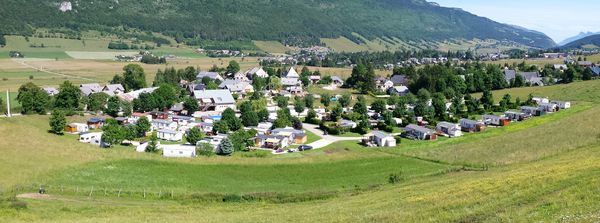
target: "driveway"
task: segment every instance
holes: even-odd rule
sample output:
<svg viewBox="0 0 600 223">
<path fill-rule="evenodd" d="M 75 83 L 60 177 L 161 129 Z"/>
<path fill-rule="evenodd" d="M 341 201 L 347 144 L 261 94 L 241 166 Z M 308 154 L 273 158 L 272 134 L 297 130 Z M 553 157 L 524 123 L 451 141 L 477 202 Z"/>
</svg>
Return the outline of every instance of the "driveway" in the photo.
<svg viewBox="0 0 600 223">
<path fill-rule="evenodd" d="M 342 137 L 330 135 L 324 135 L 323 131 L 319 129 L 318 130 L 319 126 L 311 124 L 308 124 L 304 123 L 303 125 L 304 129 L 313 133 L 320 137 L 321 137 L 321 139 L 312 143 L 308 144 L 308 145 L 314 147 L 312 148 L 317 149 L 325 147 L 333 143 L 340 141 L 356 141 L 364 139 L 364 137 Z"/>
</svg>

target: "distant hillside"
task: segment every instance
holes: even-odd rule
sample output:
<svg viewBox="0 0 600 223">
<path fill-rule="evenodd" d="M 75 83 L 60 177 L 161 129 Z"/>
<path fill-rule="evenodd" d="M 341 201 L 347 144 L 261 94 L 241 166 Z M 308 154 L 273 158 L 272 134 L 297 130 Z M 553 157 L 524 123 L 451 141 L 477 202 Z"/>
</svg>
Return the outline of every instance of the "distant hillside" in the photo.
<svg viewBox="0 0 600 223">
<path fill-rule="evenodd" d="M 593 48 L 600 48 L 600 34 L 596 34 L 596 35 L 589 36 L 566 44 L 560 48 L 567 49 L 574 49 Z"/>
<path fill-rule="evenodd" d="M 600 32 L 582 32 L 577 35 L 566 39 L 562 41 L 557 45 L 562 46 L 563 46 L 574 41 L 579 40 L 586 37 L 598 34 L 600 34 Z"/>
<path fill-rule="evenodd" d="M 544 34 L 500 23 L 457 9 L 446 8 L 421 0 L 217 0 L 134 0 L 104 1 L 82 0 L 74 1 L 4 0 L 0 9 L 0 33 L 11 34 L 31 34 L 38 28 L 66 28 L 77 31 L 96 30 L 112 33 L 122 33 L 134 28 L 144 31 L 158 32 L 192 44 L 200 39 L 225 41 L 230 40 L 274 40 L 292 44 L 309 41 L 318 42 L 320 38 L 334 38 L 345 37 L 360 44 L 365 41 L 361 37 L 371 40 L 378 38 L 397 39 L 407 42 L 412 41 L 439 41 L 453 39 L 490 39 L 513 42 L 531 47 L 544 48 L 552 47 L 556 44 Z M 360 37 L 351 33 L 358 33 Z"/>
</svg>

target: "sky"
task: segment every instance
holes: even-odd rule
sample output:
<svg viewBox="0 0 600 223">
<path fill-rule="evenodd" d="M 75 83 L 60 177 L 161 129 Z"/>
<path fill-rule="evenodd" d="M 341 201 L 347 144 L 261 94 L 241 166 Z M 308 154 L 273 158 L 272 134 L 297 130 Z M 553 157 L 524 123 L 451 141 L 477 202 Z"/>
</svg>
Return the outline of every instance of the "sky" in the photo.
<svg viewBox="0 0 600 223">
<path fill-rule="evenodd" d="M 486 17 L 498 22 L 515 25 L 542 32 L 558 43 L 567 38 L 577 35 L 581 32 L 600 32 L 600 16 L 597 15 L 600 10 L 600 5 L 597 0 L 574 0 L 570 1 L 560 0 L 428 0 L 432 2 L 436 2 L 445 7 L 452 7 L 461 8 L 476 15 Z"/>
</svg>

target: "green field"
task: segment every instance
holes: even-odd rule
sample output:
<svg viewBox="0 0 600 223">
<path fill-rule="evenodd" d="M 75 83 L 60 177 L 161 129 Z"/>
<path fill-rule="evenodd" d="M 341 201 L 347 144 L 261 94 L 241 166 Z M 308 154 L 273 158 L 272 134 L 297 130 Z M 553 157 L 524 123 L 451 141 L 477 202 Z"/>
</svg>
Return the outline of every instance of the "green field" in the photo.
<svg viewBox="0 0 600 223">
<path fill-rule="evenodd" d="M 527 91 L 576 102 L 573 108 L 500 128 L 491 128 L 481 133 L 472 133 L 456 139 L 441 138 L 434 142 L 402 140 L 396 148 L 375 149 L 363 148 L 353 141 L 340 142 L 319 150 L 259 158 L 248 158 L 241 156 L 186 159 L 166 159 L 154 154 L 134 153 L 132 148 L 121 147 L 105 150 L 78 143 L 73 135 L 55 136 L 47 133 L 47 116 L 33 116 L 0 119 L 0 135 L 12 140 L 0 140 L 0 190 L 4 197 L 35 191 L 39 184 L 49 187 L 50 198 L 41 199 L 20 198 L 29 207 L 19 210 L 10 206 L 15 204 L 4 199 L 0 202 L 0 216 L 6 216 L 5 222 L 149 222 L 240 222 L 271 222 L 292 221 L 325 222 L 542 222 L 566 221 L 596 222 L 600 213 L 600 197 L 597 186 L 600 181 L 600 131 L 595 124 L 600 116 L 600 81 L 589 81 L 557 86 L 503 90 L 514 95 L 528 95 Z M 396 184 L 388 184 L 389 174 L 400 174 L 401 180 Z M 239 201 L 242 197 L 259 201 Z"/>
<path fill-rule="evenodd" d="M 285 54 L 289 51 L 292 50 L 281 43 L 277 41 L 253 41 L 254 44 L 260 49 L 266 52 L 276 54 Z"/>
</svg>

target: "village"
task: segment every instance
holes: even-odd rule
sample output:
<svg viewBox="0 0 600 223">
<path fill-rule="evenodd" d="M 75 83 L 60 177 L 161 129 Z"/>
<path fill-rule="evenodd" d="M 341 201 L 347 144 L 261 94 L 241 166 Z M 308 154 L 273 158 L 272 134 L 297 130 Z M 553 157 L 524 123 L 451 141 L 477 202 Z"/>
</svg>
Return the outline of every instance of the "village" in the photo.
<svg viewBox="0 0 600 223">
<path fill-rule="evenodd" d="M 223 75 L 217 72 L 197 71 L 193 80 L 177 79 L 177 87 L 146 87 L 128 91 L 122 84 L 82 84 L 77 87 L 81 96 L 91 98 L 96 94 L 106 94 L 106 104 L 101 103 L 100 113 L 92 113 L 85 123 L 64 123 L 64 133 L 77 135 L 80 142 L 107 148 L 117 144 L 130 146 L 138 152 L 156 152 L 166 157 L 192 157 L 204 154 L 230 155 L 238 151 L 264 150 L 276 154 L 282 154 L 322 148 L 340 141 L 354 141 L 363 147 L 400 147 L 402 138 L 410 140 L 435 140 L 439 137 L 460 137 L 464 134 L 484 131 L 488 127 L 501 127 L 516 122 L 570 108 L 570 102 L 551 100 L 544 97 L 530 97 L 525 103 L 502 101 L 500 110 L 459 117 L 452 113 L 454 102 L 466 107 L 469 101 L 443 100 L 443 115 L 447 121 L 433 120 L 432 116 L 424 117 L 415 113 L 422 99 L 426 108 L 438 107 L 430 96 L 422 96 L 420 91 L 416 97 L 409 92 L 407 75 L 394 75 L 389 78 L 377 77 L 373 80 L 378 91 L 387 94 L 376 96 L 368 106 L 364 95 L 334 94 L 310 94 L 301 79 L 309 79 L 308 85 L 315 85 L 327 91 L 333 91 L 346 87 L 345 80 L 337 76 L 323 76 L 303 70 L 302 75 L 293 67 L 289 67 L 279 80 L 278 86 L 256 83 L 274 79 L 261 67 L 255 67 L 246 71 Z M 506 69 L 504 73 L 507 83 L 514 82 L 514 78 L 521 78 L 530 86 L 544 86 L 537 72 L 522 72 Z M 145 106 L 158 98 L 147 99 L 157 92 L 171 90 L 188 96 L 184 99 L 175 97 L 160 110 Z M 44 93 L 56 98 L 60 94 L 61 88 L 43 87 Z M 113 117 L 94 116 L 109 113 Z M 117 108 L 109 108 L 112 100 Z M 337 103 L 332 108 L 329 103 Z"/>
</svg>

